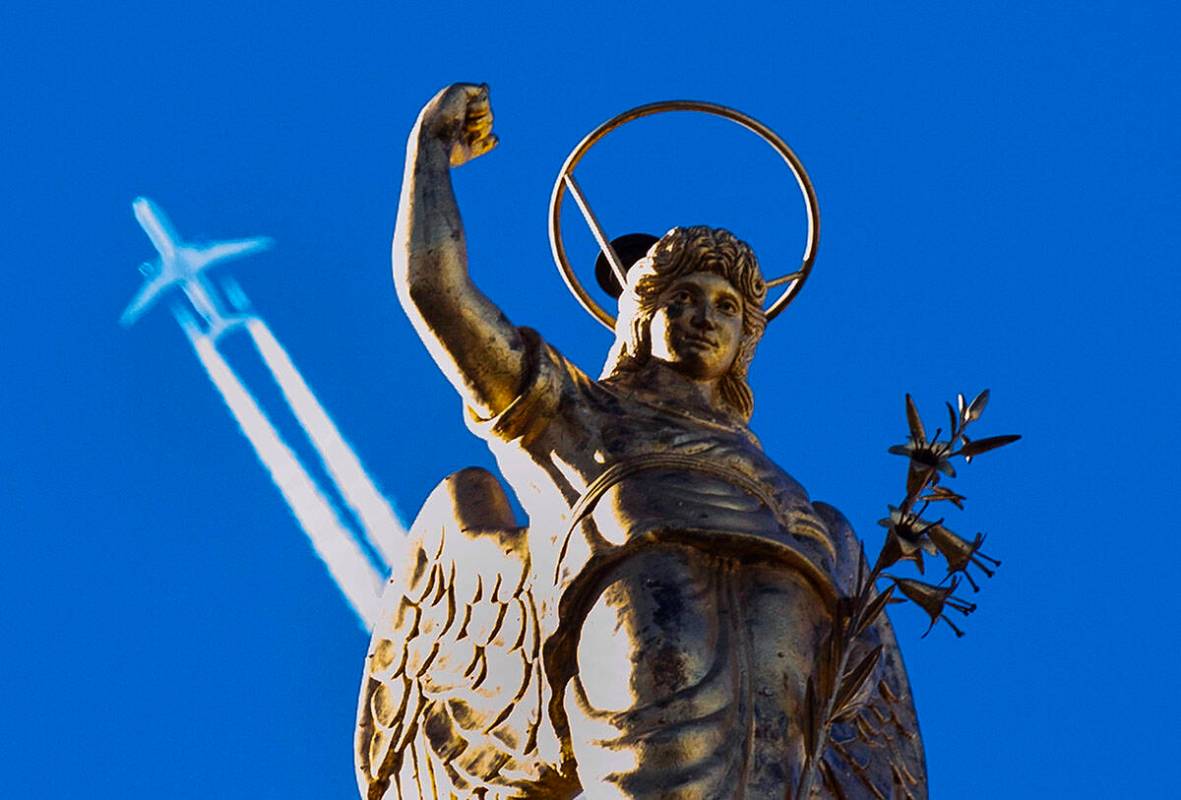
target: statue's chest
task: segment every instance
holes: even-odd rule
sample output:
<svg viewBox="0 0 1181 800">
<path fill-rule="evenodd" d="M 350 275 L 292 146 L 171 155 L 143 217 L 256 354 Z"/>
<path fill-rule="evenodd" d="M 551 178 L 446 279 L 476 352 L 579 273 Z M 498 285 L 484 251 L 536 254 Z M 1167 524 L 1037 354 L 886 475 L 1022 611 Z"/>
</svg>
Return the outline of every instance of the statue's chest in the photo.
<svg viewBox="0 0 1181 800">
<path fill-rule="evenodd" d="M 744 429 L 715 423 L 641 403 L 627 403 L 609 397 L 607 402 L 584 405 L 573 429 L 577 442 L 563 442 L 568 448 L 565 463 L 579 468 L 581 489 L 575 491 L 580 496 L 596 487 L 602 494 L 588 510 L 605 539 L 617 544 L 654 529 L 693 529 L 745 534 L 761 534 L 781 528 L 777 500 L 799 489 L 763 452 Z"/>
<path fill-rule="evenodd" d="M 656 452 L 674 452 L 688 455 L 705 454 L 746 462 L 750 468 L 759 472 L 776 469 L 744 428 L 694 415 L 671 404 L 660 406 L 607 392 L 598 392 L 572 410 L 572 431 L 585 451 L 596 453 L 598 462 L 608 464 Z"/>
</svg>

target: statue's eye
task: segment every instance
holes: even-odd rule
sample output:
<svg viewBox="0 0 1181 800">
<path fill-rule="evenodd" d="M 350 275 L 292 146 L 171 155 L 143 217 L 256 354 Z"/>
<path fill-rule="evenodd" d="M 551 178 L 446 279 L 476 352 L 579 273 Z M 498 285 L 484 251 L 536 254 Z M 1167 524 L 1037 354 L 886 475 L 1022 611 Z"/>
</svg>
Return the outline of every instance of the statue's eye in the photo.
<svg viewBox="0 0 1181 800">
<path fill-rule="evenodd" d="M 674 304 L 681 305 L 688 304 L 692 299 L 691 293 L 686 289 L 677 289 L 670 298 L 670 302 Z"/>
<path fill-rule="evenodd" d="M 738 305 L 733 299 L 725 298 L 718 302 L 718 309 L 723 313 L 730 315 L 734 315 L 738 313 L 739 309 Z"/>
</svg>

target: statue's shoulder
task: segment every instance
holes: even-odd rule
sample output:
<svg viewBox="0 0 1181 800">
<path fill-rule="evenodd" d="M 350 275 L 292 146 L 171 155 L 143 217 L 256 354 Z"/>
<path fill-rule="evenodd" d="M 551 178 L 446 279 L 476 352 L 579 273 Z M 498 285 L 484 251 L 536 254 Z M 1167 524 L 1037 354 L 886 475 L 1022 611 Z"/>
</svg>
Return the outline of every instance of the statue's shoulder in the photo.
<svg viewBox="0 0 1181 800">
<path fill-rule="evenodd" d="M 824 501 L 813 500 L 810 504 L 824 525 L 835 549 L 834 572 L 833 579 L 839 587 L 853 587 L 861 546 L 847 517 L 836 507 Z"/>
<path fill-rule="evenodd" d="M 515 396 L 502 411 L 489 417 L 482 417 L 471 408 L 467 410 L 466 421 L 468 428 L 479 437 L 490 442 L 496 441 L 527 445 L 537 440 L 553 421 L 561 416 L 560 410 L 594 383 L 582 370 L 546 341 L 537 330 L 521 326 L 518 330 L 524 351 L 522 355 L 523 368 L 519 387 Z"/>
<path fill-rule="evenodd" d="M 838 532 L 842 535 L 853 535 L 851 524 L 845 515 L 833 505 L 823 501 L 813 500 L 812 504 L 817 513 L 836 536 Z"/>
</svg>

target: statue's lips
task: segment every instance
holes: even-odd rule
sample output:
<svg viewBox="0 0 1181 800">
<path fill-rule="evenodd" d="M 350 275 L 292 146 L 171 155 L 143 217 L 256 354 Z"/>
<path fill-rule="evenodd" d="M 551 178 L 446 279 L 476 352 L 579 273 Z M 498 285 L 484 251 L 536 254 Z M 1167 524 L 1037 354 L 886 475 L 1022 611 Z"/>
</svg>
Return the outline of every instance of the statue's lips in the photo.
<svg viewBox="0 0 1181 800">
<path fill-rule="evenodd" d="M 714 349 L 718 347 L 718 343 L 711 339 L 693 335 L 687 335 L 682 339 L 686 344 L 701 348 L 710 349 Z"/>
</svg>

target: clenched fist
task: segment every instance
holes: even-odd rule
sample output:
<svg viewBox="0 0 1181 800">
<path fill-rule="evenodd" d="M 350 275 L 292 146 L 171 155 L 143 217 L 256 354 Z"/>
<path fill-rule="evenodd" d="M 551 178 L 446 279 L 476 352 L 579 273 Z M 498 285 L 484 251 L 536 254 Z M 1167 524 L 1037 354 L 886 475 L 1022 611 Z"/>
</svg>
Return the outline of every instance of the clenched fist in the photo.
<svg viewBox="0 0 1181 800">
<path fill-rule="evenodd" d="M 486 84 L 479 85 L 458 83 L 446 87 L 424 106 L 418 118 L 418 127 L 420 132 L 440 140 L 447 147 L 451 166 L 459 166 L 490 151 L 498 142 L 496 135 L 492 133 L 493 118 Z"/>
</svg>

